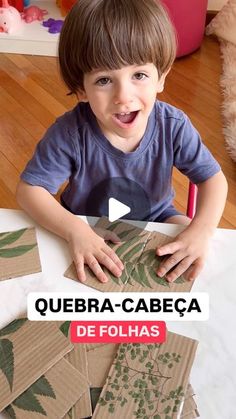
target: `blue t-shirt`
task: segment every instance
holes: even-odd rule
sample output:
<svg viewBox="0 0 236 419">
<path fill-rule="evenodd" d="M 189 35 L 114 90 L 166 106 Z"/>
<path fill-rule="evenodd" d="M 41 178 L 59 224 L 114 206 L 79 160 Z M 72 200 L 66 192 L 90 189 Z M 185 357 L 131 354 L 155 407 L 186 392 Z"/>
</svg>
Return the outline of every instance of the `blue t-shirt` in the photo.
<svg viewBox="0 0 236 419">
<path fill-rule="evenodd" d="M 120 178 L 136 182 L 145 193 L 149 200 L 150 206 L 148 213 L 144 213 L 141 203 L 142 199 L 137 188 L 136 192 L 130 191 L 129 182 L 122 192 L 121 202 L 126 202 L 125 195 L 136 204 L 137 210 L 135 218 L 140 220 L 163 221 L 168 217 L 177 213 L 172 204 L 174 193 L 171 185 L 172 181 L 172 171 L 174 166 L 190 179 L 195 184 L 201 183 L 216 174 L 220 169 L 219 165 L 202 142 L 199 134 L 183 112 L 170 105 L 157 100 L 149 117 L 145 133 L 138 146 L 134 151 L 126 153 L 114 147 L 104 136 L 88 103 L 79 103 L 74 109 L 60 117 L 47 131 L 44 137 L 38 144 L 33 157 L 29 162 L 21 176 L 22 180 L 32 185 L 43 187 L 54 195 L 66 180 L 69 181 L 61 196 L 63 205 L 74 214 L 104 216 L 104 203 L 111 196 L 112 178 Z M 93 214 L 87 214 L 87 203 L 96 185 L 105 185 L 100 191 L 99 197 L 94 197 L 93 208 Z"/>
</svg>

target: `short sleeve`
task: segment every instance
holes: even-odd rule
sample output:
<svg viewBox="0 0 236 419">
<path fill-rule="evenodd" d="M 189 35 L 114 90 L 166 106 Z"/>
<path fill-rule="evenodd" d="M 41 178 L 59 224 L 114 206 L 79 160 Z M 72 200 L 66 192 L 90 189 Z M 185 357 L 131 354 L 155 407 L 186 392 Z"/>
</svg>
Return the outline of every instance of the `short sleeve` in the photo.
<svg viewBox="0 0 236 419">
<path fill-rule="evenodd" d="M 179 126 L 174 139 L 174 166 L 190 179 L 191 182 L 197 184 L 205 181 L 221 170 L 220 166 L 211 153 L 203 143 L 197 130 L 195 129 L 187 116 L 183 113 L 183 118 L 179 122 Z"/>
<path fill-rule="evenodd" d="M 79 155 L 74 137 L 71 132 L 61 119 L 58 119 L 47 131 L 42 139 L 38 144 L 32 158 L 28 163 L 21 176 L 22 180 L 34 186 L 39 186 L 43 187 L 51 193 L 55 194 L 63 183 L 67 180 L 75 169 L 76 165 L 78 169 L 79 161 Z"/>
</svg>

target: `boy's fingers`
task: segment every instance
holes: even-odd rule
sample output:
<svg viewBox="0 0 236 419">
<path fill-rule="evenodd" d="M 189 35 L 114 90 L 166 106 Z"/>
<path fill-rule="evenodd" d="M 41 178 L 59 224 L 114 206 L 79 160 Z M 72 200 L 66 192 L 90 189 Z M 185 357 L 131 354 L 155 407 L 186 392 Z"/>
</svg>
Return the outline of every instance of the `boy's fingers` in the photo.
<svg viewBox="0 0 236 419">
<path fill-rule="evenodd" d="M 84 282 L 86 281 L 86 277 L 84 269 L 84 258 L 82 256 L 78 256 L 74 262 L 77 274 L 78 279 L 80 282 Z"/>
<path fill-rule="evenodd" d="M 181 242 L 177 241 L 175 241 L 157 248 L 156 252 L 158 256 L 162 256 L 168 254 L 172 254 L 176 252 L 181 249 Z"/>
<path fill-rule="evenodd" d="M 196 263 L 195 263 L 191 266 L 190 267 L 186 273 L 186 279 L 190 281 L 194 281 L 199 275 L 204 266 L 204 262 L 200 260 L 197 260 Z"/>
<path fill-rule="evenodd" d="M 102 282 L 104 283 L 108 281 L 108 279 L 102 269 L 97 259 L 91 254 L 86 257 L 86 263 L 93 272 L 98 279 Z"/>
<path fill-rule="evenodd" d="M 122 269 L 120 269 L 117 265 L 106 253 L 102 252 L 102 254 L 98 256 L 98 259 L 100 263 L 108 269 L 111 273 L 117 277 L 120 277 L 122 273 Z"/>
<path fill-rule="evenodd" d="M 124 265 L 123 264 L 119 258 L 113 250 L 108 246 L 107 246 L 102 249 L 105 254 L 115 263 L 120 270 L 122 270 L 124 269 Z"/>
<path fill-rule="evenodd" d="M 183 259 L 170 273 L 166 275 L 166 279 L 170 282 L 172 282 L 174 281 L 181 275 L 191 266 L 192 262 L 192 258 L 191 257 L 187 257 Z"/>
<path fill-rule="evenodd" d="M 162 277 L 171 269 L 184 259 L 184 255 L 183 253 L 179 251 L 180 252 L 175 253 L 162 262 L 161 263 L 158 268 L 157 271 L 158 276 Z"/>
</svg>

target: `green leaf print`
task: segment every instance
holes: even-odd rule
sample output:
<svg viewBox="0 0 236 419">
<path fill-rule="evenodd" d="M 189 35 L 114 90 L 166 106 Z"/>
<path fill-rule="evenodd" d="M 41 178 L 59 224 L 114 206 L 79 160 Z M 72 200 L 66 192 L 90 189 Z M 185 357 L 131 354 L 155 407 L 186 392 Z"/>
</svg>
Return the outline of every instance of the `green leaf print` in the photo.
<svg viewBox="0 0 236 419">
<path fill-rule="evenodd" d="M 174 282 L 174 283 L 179 284 L 187 282 L 186 281 L 183 276 L 181 276 L 177 278 Z"/>
<path fill-rule="evenodd" d="M 69 333 L 70 325 L 71 321 L 66 321 L 60 326 L 59 330 L 60 329 L 63 334 L 67 337 L 68 337 Z"/>
<path fill-rule="evenodd" d="M 35 243 L 36 244 L 28 245 L 23 245 L 12 248 L 6 249 L 1 249 L 0 252 L 0 257 L 5 258 L 10 258 L 23 255 L 24 254 L 34 248 L 37 244 Z"/>
<path fill-rule="evenodd" d="M 19 329 L 28 319 L 27 318 L 23 318 L 21 319 L 17 319 L 13 321 L 5 327 L 4 328 L 0 330 L 0 337 L 3 336 L 13 333 Z"/>
<path fill-rule="evenodd" d="M 4 238 L 0 240 L 0 248 L 1 248 L 14 242 L 20 238 L 24 233 L 27 229 L 26 228 L 16 231 L 7 233 L 7 234 Z"/>
<path fill-rule="evenodd" d="M 141 250 L 144 245 L 144 242 L 140 243 L 140 238 L 144 237 L 142 236 L 137 236 L 135 237 L 119 246 L 120 247 L 116 250 L 116 254 L 120 257 L 124 257 L 125 253 L 130 252 L 128 251 L 134 250 L 130 247 L 132 246 L 138 242 L 138 245 L 141 246 Z M 126 259 L 127 260 L 128 260 L 127 256 Z M 131 248 L 131 250 L 129 249 Z"/>
<path fill-rule="evenodd" d="M 138 274 L 140 277 L 144 286 L 146 286 L 150 288 L 152 288 L 152 287 L 149 282 L 147 276 L 145 269 L 145 265 L 141 263 L 137 265 L 138 273 Z"/>
<path fill-rule="evenodd" d="M 40 413 L 45 416 L 47 416 L 47 414 L 33 393 L 31 389 L 32 388 L 29 388 L 14 400 L 12 404 L 17 407 L 23 410 L 35 412 Z"/>
<path fill-rule="evenodd" d="M 12 342 L 8 339 L 4 339 L 4 338 L 0 340 L 0 368 L 5 376 L 9 384 L 10 388 L 11 392 L 12 390 L 13 381 L 14 363 L 13 345 Z"/>
<path fill-rule="evenodd" d="M 123 260 L 127 260 L 128 261 L 135 255 L 140 252 L 140 249 L 141 251 L 144 245 L 143 243 L 138 243 L 137 245 L 133 247 L 133 248 L 123 255 Z"/>
<path fill-rule="evenodd" d="M 42 375 L 30 388 L 30 390 L 35 394 L 41 395 L 49 397 L 56 399 L 56 398 L 55 394 L 51 385 L 44 375 Z"/>
<path fill-rule="evenodd" d="M 43 375 L 32 385 L 24 392 L 14 400 L 12 404 L 23 410 L 35 412 L 40 413 L 45 416 L 47 416 L 46 412 L 36 397 L 35 394 L 53 398 L 56 399 L 56 396 L 51 385 L 44 375 Z"/>
<path fill-rule="evenodd" d="M 158 284 L 163 286 L 165 287 L 169 287 L 170 289 L 170 284 L 168 282 L 165 278 L 158 277 L 156 273 L 153 269 L 152 267 L 148 268 L 148 272 L 152 280 Z"/>
</svg>

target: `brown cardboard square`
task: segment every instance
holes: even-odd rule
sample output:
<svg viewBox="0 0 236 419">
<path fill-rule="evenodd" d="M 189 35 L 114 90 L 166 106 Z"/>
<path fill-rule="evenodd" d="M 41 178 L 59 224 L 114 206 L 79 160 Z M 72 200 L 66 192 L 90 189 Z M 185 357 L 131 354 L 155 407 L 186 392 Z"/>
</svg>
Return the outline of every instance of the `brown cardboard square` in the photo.
<svg viewBox="0 0 236 419">
<path fill-rule="evenodd" d="M 87 387 L 86 382 L 83 375 L 78 372 L 70 363 L 63 358 L 51 368 L 41 377 L 6 408 L 6 412 L 12 417 L 16 419 L 39 419 L 45 416 L 51 419 L 62 419 L 66 413 L 76 402 L 80 398 Z"/>
<path fill-rule="evenodd" d="M 82 344 L 73 344 L 73 350 L 66 355 L 65 357 L 73 366 L 77 370 L 83 375 L 84 380 L 84 384 L 86 387 L 86 389 L 82 396 L 73 406 L 70 411 L 65 417 L 65 419 L 72 419 L 74 418 L 79 419 L 88 417 L 92 415 L 91 407 L 90 392 L 88 377 L 88 368 L 86 352 L 86 345 Z M 58 321 L 56 323 L 65 336 L 69 337 L 70 323 L 72 322 L 66 321 Z"/>
<path fill-rule="evenodd" d="M 36 236 L 35 228 L 25 228 L 20 230 L 9 232 L 0 233 L 0 280 L 10 279 L 16 277 L 38 272 L 41 272 L 41 267 Z"/>
<path fill-rule="evenodd" d="M 109 279 L 108 283 L 103 283 L 99 282 L 91 270 L 85 266 L 86 276 L 86 285 L 104 292 L 108 291 L 133 292 L 186 292 L 191 290 L 193 283 L 192 281 L 187 281 L 181 276 L 175 282 L 170 283 L 164 278 L 159 278 L 155 272 L 162 259 L 156 255 L 156 248 L 161 245 L 170 242 L 172 238 L 161 233 L 157 232 L 148 232 L 139 228 L 135 228 L 130 224 L 122 222 L 110 223 L 106 218 L 101 218 L 96 225 L 113 231 L 118 235 L 122 236 L 123 242 L 115 245 L 108 243 L 118 255 L 124 264 L 124 270 L 120 279 L 114 276 L 104 267 L 104 271 Z M 72 264 L 67 270 L 64 275 L 72 279 L 77 280 L 74 264 Z M 131 240 L 129 234 L 133 234 Z"/>
<path fill-rule="evenodd" d="M 194 358 L 197 346 L 197 342 L 192 339 L 169 332 L 165 343 L 161 344 L 121 344 L 111 368 L 94 413 L 92 419 L 117 419 L 125 416 L 129 418 L 134 417 L 138 414 L 144 417 L 148 414 L 159 415 L 161 419 L 165 419 L 168 414 L 172 419 L 176 419 L 179 417 L 187 386 L 190 371 Z"/>
<path fill-rule="evenodd" d="M 103 387 L 105 383 L 108 374 L 117 352 L 119 345 L 117 344 L 105 344 L 88 351 L 87 352 L 88 367 L 89 381 L 91 387 Z"/>
<path fill-rule="evenodd" d="M 66 353 L 70 351 L 73 347 L 58 329 L 56 325 L 51 322 L 33 322 L 26 319 L 17 319 L 4 328 L 0 330 L 0 390 L 0 412 L 21 394 L 50 368 L 63 357 Z"/>
</svg>

